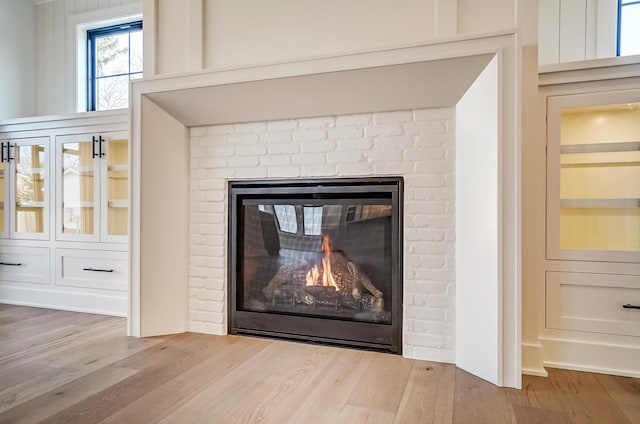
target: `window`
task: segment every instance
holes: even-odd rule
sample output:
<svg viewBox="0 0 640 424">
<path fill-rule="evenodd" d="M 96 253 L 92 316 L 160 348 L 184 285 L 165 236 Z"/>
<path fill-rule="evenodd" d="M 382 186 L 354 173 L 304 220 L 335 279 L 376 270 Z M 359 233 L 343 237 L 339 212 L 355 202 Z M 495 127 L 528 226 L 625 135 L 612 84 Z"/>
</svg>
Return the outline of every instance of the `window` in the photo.
<svg viewBox="0 0 640 424">
<path fill-rule="evenodd" d="M 618 31 L 617 56 L 623 56 L 640 54 L 640 0 L 619 0 L 618 9 Z"/>
<path fill-rule="evenodd" d="M 274 205 L 274 209 L 277 220 L 281 231 L 283 232 L 296 234 L 298 231 L 297 220 L 297 216 L 295 208 L 293 205 Z"/>
<path fill-rule="evenodd" d="M 323 207 L 311 207 L 305 206 L 303 210 L 304 212 L 303 216 L 304 220 L 304 235 L 321 235 L 322 219 Z"/>
<path fill-rule="evenodd" d="M 131 79 L 141 78 L 143 69 L 142 42 L 142 21 L 128 23 L 95 29 L 87 30 L 87 110 L 94 111 L 124 108 L 128 106 L 129 91 L 129 83 Z"/>
</svg>

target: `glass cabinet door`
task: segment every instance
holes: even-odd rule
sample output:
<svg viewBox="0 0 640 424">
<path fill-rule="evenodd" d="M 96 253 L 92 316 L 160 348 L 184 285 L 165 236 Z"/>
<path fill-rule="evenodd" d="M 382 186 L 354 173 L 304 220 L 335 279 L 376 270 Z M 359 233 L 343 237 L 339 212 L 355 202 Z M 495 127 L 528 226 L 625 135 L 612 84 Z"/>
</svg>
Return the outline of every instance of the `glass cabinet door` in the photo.
<svg viewBox="0 0 640 424">
<path fill-rule="evenodd" d="M 550 258 L 569 259 L 634 261 L 639 256 L 640 250 L 640 94 L 625 93 L 617 96 L 591 95 L 578 96 L 550 101 L 548 174 L 549 210 L 548 216 L 549 232 L 548 251 Z"/>
<path fill-rule="evenodd" d="M 103 173 L 104 177 L 103 188 L 103 203 L 106 208 L 106 215 L 103 219 L 104 234 L 107 239 L 113 236 L 126 236 L 128 232 L 127 226 L 128 216 L 128 141 L 125 133 L 116 133 L 107 136 L 103 147 L 105 155 L 102 160 Z"/>
<path fill-rule="evenodd" d="M 48 183 L 47 179 L 48 163 L 47 151 L 48 139 L 23 139 L 23 140 L 10 140 L 10 164 L 13 168 L 12 190 L 13 194 L 13 203 L 15 207 L 12 219 L 12 236 L 18 238 L 46 238 L 48 229 Z"/>
<path fill-rule="evenodd" d="M 58 204 L 59 212 L 58 229 L 59 235 L 71 239 L 97 239 L 99 227 L 98 212 L 99 206 L 98 185 L 99 171 L 97 158 L 98 150 L 97 141 L 91 137 L 82 136 L 78 137 L 64 137 L 58 145 L 59 152 L 58 157 L 60 162 L 58 167 L 59 191 L 60 202 Z"/>
<path fill-rule="evenodd" d="M 5 159 L 5 143 L 6 142 L 2 141 L 2 160 L 0 163 L 0 237 L 6 237 L 6 229 L 7 225 L 6 222 L 5 204 L 9 205 L 8 204 L 7 195 L 8 195 L 8 191 L 6 187 L 6 179 L 5 174 L 6 170 Z"/>
</svg>

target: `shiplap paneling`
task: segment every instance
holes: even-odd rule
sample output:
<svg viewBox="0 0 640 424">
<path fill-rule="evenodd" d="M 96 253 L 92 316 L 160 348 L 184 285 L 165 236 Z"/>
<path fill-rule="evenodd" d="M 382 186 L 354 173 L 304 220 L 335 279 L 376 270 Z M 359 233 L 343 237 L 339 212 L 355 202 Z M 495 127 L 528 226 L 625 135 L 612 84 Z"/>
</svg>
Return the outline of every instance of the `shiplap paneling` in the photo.
<svg viewBox="0 0 640 424">
<path fill-rule="evenodd" d="M 539 0 L 539 15 L 540 15 L 538 36 L 539 38 L 539 65 L 545 65 L 559 62 L 560 18 L 560 3 L 556 0 Z"/>
<path fill-rule="evenodd" d="M 560 4 L 560 62 L 568 62 L 585 60 L 586 28 L 586 0 L 562 0 Z"/>
<path fill-rule="evenodd" d="M 598 0 L 586 0 L 585 9 L 585 60 L 597 59 L 597 29 L 598 15 L 597 17 L 598 9 Z"/>
<path fill-rule="evenodd" d="M 36 5 L 37 31 L 36 52 L 37 56 L 37 114 L 45 115 L 71 113 L 76 111 L 71 105 L 75 104 L 75 90 L 68 75 L 75 74 L 75 69 L 69 69 L 76 52 L 70 50 L 71 45 L 69 41 L 69 18 L 75 15 L 83 14 L 141 2 L 141 0 L 54 0 L 49 2 Z"/>
</svg>

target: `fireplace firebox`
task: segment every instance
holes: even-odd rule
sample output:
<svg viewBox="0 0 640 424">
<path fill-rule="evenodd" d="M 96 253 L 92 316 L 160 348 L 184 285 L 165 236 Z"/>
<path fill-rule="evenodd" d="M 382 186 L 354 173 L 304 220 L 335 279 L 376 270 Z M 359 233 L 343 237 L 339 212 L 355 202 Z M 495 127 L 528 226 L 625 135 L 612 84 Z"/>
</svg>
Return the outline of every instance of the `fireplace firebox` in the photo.
<svg viewBox="0 0 640 424">
<path fill-rule="evenodd" d="M 375 349 L 401 353 L 402 317 L 402 198 L 403 180 L 399 177 L 378 177 L 374 178 L 359 178 L 231 181 L 229 185 L 229 309 L 229 333 L 267 336 Z"/>
</svg>

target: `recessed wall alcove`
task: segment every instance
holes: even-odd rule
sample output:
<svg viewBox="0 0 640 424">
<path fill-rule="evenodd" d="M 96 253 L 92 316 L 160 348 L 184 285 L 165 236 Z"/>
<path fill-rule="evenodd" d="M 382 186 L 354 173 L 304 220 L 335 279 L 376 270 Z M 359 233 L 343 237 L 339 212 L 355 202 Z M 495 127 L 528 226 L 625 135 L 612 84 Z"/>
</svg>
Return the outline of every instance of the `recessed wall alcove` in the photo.
<svg viewBox="0 0 640 424">
<path fill-rule="evenodd" d="M 455 355 L 415 358 L 451 362 L 498 385 L 520 387 L 520 371 L 519 134 L 517 58 L 517 39 L 513 33 L 473 38 L 462 38 L 438 43 L 234 69 L 222 69 L 184 75 L 161 77 L 133 82 L 131 105 L 131 175 L 130 296 L 129 333 L 135 336 L 149 336 L 189 331 L 189 234 L 190 194 L 189 127 L 431 108 L 455 107 L 456 162 L 455 167 L 455 335 Z M 224 209 L 226 199 L 215 199 Z"/>
</svg>

